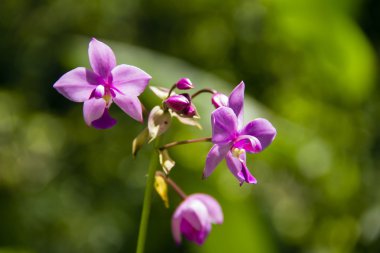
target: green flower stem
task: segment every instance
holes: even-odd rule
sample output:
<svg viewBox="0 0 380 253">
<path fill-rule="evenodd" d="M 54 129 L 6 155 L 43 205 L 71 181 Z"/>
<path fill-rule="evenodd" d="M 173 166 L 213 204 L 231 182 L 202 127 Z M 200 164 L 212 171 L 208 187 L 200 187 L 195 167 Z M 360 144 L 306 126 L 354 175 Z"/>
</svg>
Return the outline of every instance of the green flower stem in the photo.
<svg viewBox="0 0 380 253">
<path fill-rule="evenodd" d="M 143 253 L 145 244 L 148 225 L 151 206 L 152 195 L 154 183 L 155 173 L 156 169 L 158 165 L 158 153 L 156 150 L 156 146 L 157 146 L 159 142 L 158 138 L 157 138 L 155 143 L 155 147 L 152 155 L 148 171 L 148 175 L 145 190 L 144 197 L 143 206 L 140 224 L 138 236 L 136 253 Z"/>
<path fill-rule="evenodd" d="M 188 140 L 178 141 L 166 144 L 163 146 L 159 148 L 159 150 L 163 150 L 166 149 L 179 145 L 194 143 L 201 142 L 211 142 L 212 138 L 210 137 L 202 137 L 204 138 L 200 138 Z"/>
</svg>

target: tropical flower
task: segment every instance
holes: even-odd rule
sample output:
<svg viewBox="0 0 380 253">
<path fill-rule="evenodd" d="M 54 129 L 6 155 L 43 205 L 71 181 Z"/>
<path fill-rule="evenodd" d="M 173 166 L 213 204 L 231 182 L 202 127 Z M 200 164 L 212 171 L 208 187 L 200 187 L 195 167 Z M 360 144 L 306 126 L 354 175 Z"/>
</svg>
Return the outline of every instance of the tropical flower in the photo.
<svg viewBox="0 0 380 253">
<path fill-rule="evenodd" d="M 228 99 L 228 107 L 222 106 L 215 110 L 211 115 L 212 133 L 212 141 L 214 145 L 207 155 L 205 167 L 203 174 L 204 178 L 208 177 L 214 170 L 219 163 L 225 158 L 228 167 L 232 173 L 239 181 L 241 185 L 245 182 L 248 183 L 257 183 L 256 178 L 251 174 L 246 165 L 246 152 L 252 153 L 256 153 L 260 152 L 272 143 L 276 135 L 276 130 L 268 120 L 262 118 L 258 118 L 250 122 L 243 128 L 243 110 L 244 90 L 245 86 L 242 81 L 231 93 Z"/>
<path fill-rule="evenodd" d="M 203 244 L 211 230 L 211 224 L 219 224 L 223 223 L 223 213 L 219 204 L 213 197 L 205 194 L 197 193 L 189 196 L 178 206 L 172 218 L 172 232 L 174 239 L 177 244 L 180 244 L 182 239 L 181 234 L 183 234 L 185 238 L 200 245 Z"/>
<path fill-rule="evenodd" d="M 109 112 L 110 105 L 114 102 L 127 114 L 136 120 L 142 122 L 142 107 L 138 97 L 143 92 L 151 78 L 147 73 L 137 67 L 123 64 L 116 66 L 116 59 L 112 50 L 108 45 L 93 38 L 89 44 L 88 54 L 90 63 L 92 70 L 81 67 L 76 68 L 63 75 L 53 86 L 60 93 L 68 99 L 77 102 L 84 102 L 83 109 L 84 121 L 90 126 L 101 129 L 109 128 L 116 124 L 116 120 L 110 117 Z"/>
</svg>

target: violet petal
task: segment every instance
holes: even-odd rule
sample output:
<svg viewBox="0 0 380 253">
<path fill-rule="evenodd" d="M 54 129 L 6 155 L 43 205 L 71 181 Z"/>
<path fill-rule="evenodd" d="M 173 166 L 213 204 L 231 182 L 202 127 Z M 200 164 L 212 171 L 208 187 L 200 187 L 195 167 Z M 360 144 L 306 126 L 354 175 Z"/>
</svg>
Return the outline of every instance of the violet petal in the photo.
<svg viewBox="0 0 380 253">
<path fill-rule="evenodd" d="M 246 165 L 245 162 L 241 162 L 242 168 L 238 175 L 240 178 L 244 178 L 244 181 L 247 183 L 252 184 L 256 184 L 257 182 L 256 178 L 251 174 Z"/>
<path fill-rule="evenodd" d="M 205 167 L 203 173 L 203 177 L 206 178 L 212 174 L 218 164 L 223 160 L 230 148 L 230 145 L 219 145 L 215 144 L 211 149 L 208 154 L 206 160 Z"/>
<path fill-rule="evenodd" d="M 212 103 L 216 109 L 217 108 L 218 108 L 222 106 L 228 106 L 228 97 L 225 95 L 221 93 L 215 93 L 212 97 Z"/>
<path fill-rule="evenodd" d="M 83 102 L 89 99 L 93 90 L 97 87 L 98 83 L 98 76 L 93 72 L 83 67 L 78 67 L 68 72 L 61 77 L 53 86 L 60 93 L 68 99 L 77 102 Z"/>
<path fill-rule="evenodd" d="M 141 69 L 133 66 L 122 64 L 117 66 L 111 71 L 112 77 L 112 85 L 119 91 L 125 95 L 131 95 L 138 96 L 144 91 L 152 77 Z"/>
<path fill-rule="evenodd" d="M 175 212 L 173 216 L 172 217 L 171 224 L 171 228 L 174 241 L 178 244 L 180 244 L 182 240 L 181 236 L 181 232 L 180 228 L 182 216 L 181 218 L 181 211 L 179 207 L 178 207 Z"/>
<path fill-rule="evenodd" d="M 225 158 L 226 158 L 226 160 L 227 166 L 233 175 L 237 178 L 240 183 L 244 182 L 245 179 L 239 173 L 242 169 L 242 165 L 241 160 L 244 161 L 246 160 L 245 154 L 243 154 L 240 156 L 240 161 L 239 159 L 233 156 L 231 152 L 228 152 Z"/>
<path fill-rule="evenodd" d="M 214 198 L 209 195 L 200 193 L 196 193 L 189 196 L 187 199 L 192 199 L 192 198 L 200 200 L 206 207 L 208 211 L 210 218 L 211 223 L 219 224 L 223 223 L 223 213 L 220 205 Z"/>
<path fill-rule="evenodd" d="M 93 98 L 84 102 L 83 107 L 83 111 L 84 119 L 87 125 L 90 126 L 92 125 L 93 121 L 94 121 L 100 118 L 103 114 L 106 107 L 106 101 L 103 99 L 99 99 Z"/>
<path fill-rule="evenodd" d="M 212 132 L 212 142 L 218 144 L 226 143 L 232 140 L 236 137 L 237 133 L 237 121 L 236 116 L 234 112 L 231 108 L 225 107 L 220 107 L 213 112 L 211 116 Z"/>
<path fill-rule="evenodd" d="M 253 153 L 257 153 L 261 151 L 262 151 L 261 143 L 260 142 L 256 137 L 249 135 L 240 135 L 235 141 L 233 145 L 235 147 L 241 149 L 243 149 L 248 152 Z"/>
<path fill-rule="evenodd" d="M 113 118 L 111 117 L 109 113 L 109 109 L 106 108 L 104 111 L 103 115 L 98 119 L 92 122 L 92 126 L 98 129 L 107 129 L 112 127 L 118 122 Z"/>
<path fill-rule="evenodd" d="M 244 100 L 244 95 L 245 85 L 243 81 L 237 86 L 236 86 L 229 96 L 228 107 L 232 108 L 232 109 L 235 113 L 237 117 L 238 125 L 239 129 L 242 128 L 243 124 L 243 120 Z"/>
<path fill-rule="evenodd" d="M 260 141 L 262 149 L 264 149 L 269 145 L 271 144 L 274 139 L 276 135 L 276 130 L 273 126 L 268 120 L 262 118 L 258 118 L 248 123 L 241 132 L 241 134 L 254 136 L 255 137 Z"/>
<path fill-rule="evenodd" d="M 135 96 L 129 96 L 118 93 L 113 99 L 114 102 L 127 114 L 134 119 L 140 122 L 144 121 L 143 120 L 142 113 L 142 108 L 141 103 L 137 97 Z"/>
<path fill-rule="evenodd" d="M 111 71 L 116 65 L 116 59 L 114 54 L 112 50 L 109 46 L 104 43 L 93 38 L 89 44 L 89 48 L 88 51 L 90 64 L 95 73 L 96 73 L 100 76 L 106 81 L 108 81 L 108 78 Z"/>
</svg>

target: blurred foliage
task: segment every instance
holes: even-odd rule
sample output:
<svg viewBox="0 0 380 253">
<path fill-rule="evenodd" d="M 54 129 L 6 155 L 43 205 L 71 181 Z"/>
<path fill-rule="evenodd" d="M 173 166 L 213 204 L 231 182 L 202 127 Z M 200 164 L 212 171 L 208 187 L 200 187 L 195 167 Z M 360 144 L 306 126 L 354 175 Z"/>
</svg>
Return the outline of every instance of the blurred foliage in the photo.
<svg viewBox="0 0 380 253">
<path fill-rule="evenodd" d="M 171 237 L 170 216 L 180 200 L 173 192 L 169 191 L 170 209 L 166 209 L 155 194 L 148 237 L 147 252 L 300 252 L 327 253 L 380 251 L 380 191 L 378 186 L 380 161 L 380 100 L 378 66 L 380 39 L 380 2 L 375 0 L 308 0 L 224 0 L 161 1 L 157 0 L 82 0 L 2 0 L 0 11 L 0 144 L 0 253 L 55 252 L 133 252 L 135 248 L 147 167 L 152 148 L 144 147 L 135 160 L 131 157 L 131 141 L 143 129 L 114 106 L 111 113 L 120 121 L 112 130 L 102 131 L 89 128 L 83 122 L 81 105 L 66 100 L 52 88 L 52 84 L 64 73 L 77 66 L 88 66 L 87 45 L 92 36 L 108 42 L 115 52 L 119 62 L 139 66 L 153 76 L 152 85 L 168 87 L 180 77 L 188 76 L 198 88 L 210 86 L 228 94 L 243 78 L 247 85 L 245 121 L 260 117 L 268 117 L 278 129 L 278 136 L 273 145 L 261 154 L 249 156 L 249 167 L 259 181 L 258 185 L 239 185 L 223 163 L 207 181 L 200 181 L 204 160 L 211 144 L 194 144 L 172 149 L 170 154 L 177 163 L 170 176 L 188 192 L 206 192 L 220 200 L 225 214 L 225 224 L 215 227 L 202 248 L 187 242 L 177 248 Z M 203 103 L 195 100 L 202 117 L 203 132 L 175 123 L 163 142 L 210 135 L 209 116 L 211 103 Z M 159 101 L 148 89 L 141 97 L 148 109 Z"/>
</svg>

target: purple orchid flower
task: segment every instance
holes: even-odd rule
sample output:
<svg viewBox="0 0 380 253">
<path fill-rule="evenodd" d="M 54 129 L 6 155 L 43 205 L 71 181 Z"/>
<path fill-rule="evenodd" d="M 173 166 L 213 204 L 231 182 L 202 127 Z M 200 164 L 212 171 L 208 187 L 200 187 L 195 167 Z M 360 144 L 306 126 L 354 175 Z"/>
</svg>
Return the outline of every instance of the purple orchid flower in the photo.
<svg viewBox="0 0 380 253">
<path fill-rule="evenodd" d="M 108 45 L 93 38 L 89 44 L 88 54 L 90 63 L 92 70 L 89 70 L 83 67 L 79 67 L 72 70 L 63 75 L 53 86 L 60 93 L 68 99 L 77 102 L 84 102 L 83 111 L 84 119 L 87 125 L 100 129 L 104 129 L 109 128 L 116 124 L 116 120 L 110 117 L 109 112 L 110 105 L 114 102 L 127 114 L 136 120 L 142 122 L 142 107 L 138 97 L 144 90 L 152 77 L 138 67 L 122 64 L 116 66 L 116 59 L 112 50 Z"/>
<path fill-rule="evenodd" d="M 223 223 L 223 212 L 218 202 L 211 196 L 204 194 L 197 193 L 189 196 L 178 206 L 172 217 L 172 232 L 174 239 L 177 244 L 181 244 L 181 234 L 183 234 L 185 238 L 200 245 L 203 244 L 211 230 L 211 224 L 219 224 Z"/>
<path fill-rule="evenodd" d="M 243 128 L 243 107 L 244 93 L 245 85 L 242 81 L 231 93 L 228 99 L 228 107 L 222 106 L 215 110 L 211 115 L 212 133 L 212 141 L 214 145 L 207 155 L 205 168 L 203 174 L 204 178 L 208 177 L 214 170 L 219 163 L 225 158 L 228 167 L 232 173 L 239 181 L 241 186 L 245 182 L 254 184 L 258 182 L 255 177 L 251 174 L 246 165 L 246 152 L 252 153 L 256 153 L 260 152 L 272 143 L 276 135 L 276 130 L 268 120 L 262 118 L 258 118 L 250 122 Z"/>
</svg>

